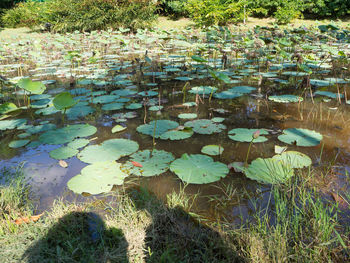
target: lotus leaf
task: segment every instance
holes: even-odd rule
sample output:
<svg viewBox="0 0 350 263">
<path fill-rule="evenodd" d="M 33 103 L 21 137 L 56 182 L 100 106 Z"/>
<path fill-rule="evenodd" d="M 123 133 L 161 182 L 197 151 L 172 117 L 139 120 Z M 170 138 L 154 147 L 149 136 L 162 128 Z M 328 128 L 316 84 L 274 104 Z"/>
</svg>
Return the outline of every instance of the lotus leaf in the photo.
<svg viewBox="0 0 350 263">
<path fill-rule="evenodd" d="M 29 92 L 31 94 L 41 94 L 46 90 L 46 86 L 43 83 L 39 82 L 34 82 L 32 81 L 28 78 L 22 78 L 17 84 L 18 86 L 24 90 Z"/>
<path fill-rule="evenodd" d="M 119 98 L 119 96 L 115 95 L 101 95 L 103 96 L 98 96 L 93 98 L 92 102 L 95 104 L 99 104 L 97 103 L 104 104 L 114 102 L 115 100 Z"/>
<path fill-rule="evenodd" d="M 128 105 L 124 108 L 132 110 L 137 109 L 138 109 L 142 108 L 142 104 L 140 103 L 132 103 Z"/>
<path fill-rule="evenodd" d="M 164 133 L 160 136 L 160 139 L 165 140 L 169 140 L 167 139 L 174 140 L 181 140 L 186 139 L 192 136 L 193 134 L 193 133 L 192 129 L 185 129 L 183 130 L 171 130 Z"/>
<path fill-rule="evenodd" d="M 220 155 L 223 153 L 224 149 L 222 146 L 218 145 L 208 145 L 204 146 L 201 150 L 202 153 L 213 156 Z"/>
<path fill-rule="evenodd" d="M 119 110 L 123 108 L 124 106 L 124 104 L 122 103 L 117 102 L 113 102 L 113 103 L 104 104 L 102 107 L 102 110 L 107 110 L 105 111 L 114 110 Z"/>
<path fill-rule="evenodd" d="M 303 98 L 298 96 L 292 95 L 275 95 L 273 96 L 269 96 L 268 98 L 269 100 L 281 103 L 298 102 L 304 101 L 303 100 Z"/>
<path fill-rule="evenodd" d="M 89 144 L 90 141 L 87 139 L 76 139 L 72 141 L 67 144 L 67 146 L 73 148 L 73 149 L 77 149 L 82 148 Z"/>
<path fill-rule="evenodd" d="M 298 146 L 315 146 L 319 145 L 323 137 L 321 134 L 311 130 L 299 128 L 289 128 L 291 129 L 286 129 L 284 130 L 282 135 L 278 136 L 279 140 L 288 144 L 295 144 Z"/>
<path fill-rule="evenodd" d="M 78 125 L 73 125 L 67 126 L 63 128 L 54 130 L 50 130 L 42 134 L 39 138 L 42 143 L 51 144 L 64 144 L 72 141 L 77 138 L 87 137 L 93 135 L 97 130 L 95 127 L 87 124 L 76 124 Z"/>
<path fill-rule="evenodd" d="M 156 150 L 156 149 L 152 151 L 148 150 L 140 151 L 135 153 L 130 156 L 132 161 L 136 162 L 143 167 L 134 166 L 132 162 L 128 162 L 122 167 L 130 173 L 139 176 L 143 176 L 147 177 L 159 175 L 165 172 L 169 169 L 169 165 L 175 158 L 171 153 L 161 150 Z"/>
<path fill-rule="evenodd" d="M 117 160 L 122 157 L 129 155 L 137 151 L 139 147 L 138 143 L 134 141 L 126 139 L 111 139 L 105 141 L 99 145 L 90 145 L 85 148 L 78 154 L 78 158 L 82 161 L 88 163 L 92 163 Z"/>
<path fill-rule="evenodd" d="M 282 161 L 284 164 L 293 168 L 302 168 L 310 166 L 312 163 L 312 161 L 309 156 L 306 155 L 302 153 L 295 151 L 286 151 L 281 154 L 275 155 L 273 158 L 273 159 Z"/>
<path fill-rule="evenodd" d="M 22 140 L 15 140 L 10 142 L 9 145 L 10 148 L 18 148 L 22 147 L 26 145 L 30 142 L 30 140 L 24 139 Z"/>
<path fill-rule="evenodd" d="M 255 87 L 247 86 L 236 86 L 231 88 L 227 91 L 231 91 L 229 92 L 235 93 L 248 94 L 257 89 Z"/>
<path fill-rule="evenodd" d="M 77 149 L 69 147 L 70 146 L 63 146 L 53 150 L 49 153 L 49 154 L 51 158 L 59 160 L 62 160 L 70 158 L 74 156 L 79 152 Z"/>
<path fill-rule="evenodd" d="M 183 114 L 179 114 L 178 117 L 178 118 L 183 119 L 193 119 L 197 118 L 197 114 L 193 113 L 181 113 Z"/>
<path fill-rule="evenodd" d="M 145 91 L 137 93 L 141 96 L 146 97 L 148 97 L 157 96 L 158 94 L 158 92 L 150 90 L 151 91 Z"/>
<path fill-rule="evenodd" d="M 163 106 L 152 106 L 148 109 L 151 111 L 159 111 L 163 109 Z"/>
<path fill-rule="evenodd" d="M 114 133 L 126 130 L 128 128 L 121 125 L 117 125 L 113 127 L 111 131 L 113 133 Z"/>
<path fill-rule="evenodd" d="M 195 154 L 189 155 L 184 153 L 181 158 L 177 159 L 170 164 L 170 170 L 176 174 L 181 180 L 187 183 L 196 184 L 205 184 L 214 182 L 219 180 L 225 177 L 229 172 L 228 167 L 224 164 L 220 162 L 216 162 L 210 157 L 205 155 L 199 154 Z"/>
<path fill-rule="evenodd" d="M 338 98 L 338 94 L 336 93 L 331 92 L 327 91 L 317 91 L 313 94 L 317 95 L 324 96 L 331 98 L 335 98 L 334 99 Z M 340 98 L 343 98 L 344 96 L 343 94 L 339 94 Z"/>
<path fill-rule="evenodd" d="M 147 124 L 145 124 L 138 126 L 136 130 L 140 133 L 147 135 L 153 136 L 153 134 L 155 138 L 159 138 L 162 136 L 161 135 L 170 130 L 172 130 L 178 127 L 179 125 L 177 122 L 169 120 L 159 120 L 155 121 L 152 121 Z"/>
<path fill-rule="evenodd" d="M 14 111 L 18 109 L 16 105 L 12 103 L 8 102 L 1 104 L 0 107 L 0 114 L 4 114 Z"/>
<path fill-rule="evenodd" d="M 17 119 L 13 120 L 1 120 L 0 123 L 0 130 L 11 130 L 17 128 L 26 124 L 27 122 L 27 120 L 25 119 Z"/>
<path fill-rule="evenodd" d="M 263 135 L 268 135 L 269 133 L 264 129 L 253 129 L 239 128 L 235 128 L 237 129 L 233 129 L 228 132 L 229 136 L 229 138 L 235 141 L 244 142 L 251 142 L 253 138 L 254 133 L 258 132 L 259 130 L 259 137 L 258 137 L 252 141 L 255 143 L 264 142 L 268 140 L 265 136 L 260 136 Z"/>
<path fill-rule="evenodd" d="M 187 127 L 192 127 L 194 132 L 201 134 L 208 134 L 219 133 L 223 130 L 226 129 L 226 126 L 222 124 L 213 122 L 212 120 L 204 119 L 199 119 L 197 120 L 189 121 L 184 124 Z"/>
<path fill-rule="evenodd" d="M 190 93 L 196 94 L 203 95 L 201 94 L 208 95 L 215 92 L 217 89 L 216 87 L 208 86 L 197 86 L 190 89 L 192 90 L 189 90 L 189 94 Z"/>
<path fill-rule="evenodd" d="M 102 193 L 111 191 L 114 185 L 122 185 L 124 182 L 124 180 L 128 175 L 121 171 L 121 164 L 117 163 L 114 161 L 107 161 L 105 162 L 100 162 L 89 165 L 85 167 L 81 170 L 81 174 L 75 176 L 68 181 L 67 185 L 69 189 L 78 194 L 87 193 L 94 195 Z"/>
<path fill-rule="evenodd" d="M 284 183 L 294 175 L 294 171 L 292 167 L 283 163 L 285 162 L 271 158 L 261 159 L 263 158 L 258 158 L 251 163 L 248 167 L 243 169 L 243 171 L 248 178 L 261 182 L 261 183 L 274 184 Z"/>
<path fill-rule="evenodd" d="M 69 92 L 64 92 L 55 96 L 52 102 L 53 102 L 54 107 L 58 110 L 62 110 L 67 109 L 72 107 L 77 103 L 73 98 Z"/>
<path fill-rule="evenodd" d="M 215 93 L 214 96 L 215 98 L 220 99 L 232 99 L 237 98 L 243 96 L 243 94 L 241 93 L 233 92 L 229 90 L 225 91 L 219 93 Z"/>
<path fill-rule="evenodd" d="M 67 110 L 66 114 L 69 120 L 75 120 L 79 118 L 82 118 L 94 112 L 95 112 L 95 108 L 94 110 L 91 106 L 84 105 L 80 106 L 77 105 Z"/>
</svg>

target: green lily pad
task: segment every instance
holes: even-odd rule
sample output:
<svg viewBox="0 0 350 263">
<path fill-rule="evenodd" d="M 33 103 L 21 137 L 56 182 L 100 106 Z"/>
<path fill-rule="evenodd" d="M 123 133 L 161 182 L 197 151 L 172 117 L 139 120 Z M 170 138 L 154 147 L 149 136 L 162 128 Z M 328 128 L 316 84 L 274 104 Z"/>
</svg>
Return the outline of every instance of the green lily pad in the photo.
<svg viewBox="0 0 350 263">
<path fill-rule="evenodd" d="M 128 128 L 121 125 L 117 124 L 119 125 L 114 126 L 111 131 L 113 133 L 114 133 L 126 130 Z"/>
<path fill-rule="evenodd" d="M 279 140 L 288 144 L 295 144 L 298 146 L 303 146 L 307 147 L 308 146 L 315 146 L 319 145 L 321 140 L 322 140 L 323 136 L 319 133 L 311 130 L 299 128 L 289 128 L 291 129 L 286 129 L 284 130 L 282 135 L 278 136 Z"/>
<path fill-rule="evenodd" d="M 331 92 L 327 91 L 317 91 L 313 94 L 316 95 L 324 96 L 335 99 L 338 98 L 338 94 L 336 93 Z M 344 96 L 343 94 L 339 94 L 340 98 L 343 98 Z"/>
<path fill-rule="evenodd" d="M 77 149 L 82 148 L 89 144 L 90 140 L 86 139 L 76 139 L 72 141 L 67 144 L 67 146 L 73 148 L 73 149 Z"/>
<path fill-rule="evenodd" d="M 295 151 L 286 151 L 281 154 L 277 155 L 274 156 L 273 159 L 282 161 L 285 165 L 289 166 L 292 168 L 302 168 L 310 166 L 312 163 L 312 161 L 310 157 L 305 154 Z"/>
<path fill-rule="evenodd" d="M 128 109 L 133 110 L 142 108 L 142 104 L 140 103 L 132 103 L 128 105 L 124 108 Z"/>
<path fill-rule="evenodd" d="M 117 163 L 114 161 L 108 161 L 104 162 L 100 162 L 89 165 L 85 167 L 81 170 L 81 174 L 75 176 L 68 181 L 67 185 L 70 190 L 78 194 L 87 193 L 94 195 L 102 193 L 111 191 L 114 185 L 122 185 L 124 182 L 124 180 L 128 175 L 121 170 L 121 164 Z"/>
<path fill-rule="evenodd" d="M 304 101 L 303 100 L 303 98 L 298 96 L 292 95 L 275 95 L 273 96 L 269 96 L 268 98 L 269 100 L 281 103 L 298 102 Z"/>
<path fill-rule="evenodd" d="M 171 130 L 164 133 L 160 136 L 160 139 L 165 140 L 169 140 L 167 139 L 174 140 L 181 140 L 189 138 L 193 135 L 193 133 L 192 129 L 188 128 L 190 129 L 176 130 Z"/>
<path fill-rule="evenodd" d="M 183 114 L 179 114 L 178 117 L 178 118 L 183 119 L 193 119 L 197 118 L 197 114 L 193 113 L 181 113 Z"/>
<path fill-rule="evenodd" d="M 171 153 L 161 150 L 156 150 L 151 151 L 147 150 L 137 152 L 131 155 L 131 161 L 136 162 L 143 167 L 135 166 L 132 162 L 128 162 L 122 167 L 130 173 L 139 176 L 143 176 L 147 177 L 159 175 L 165 172 L 169 169 L 169 165 L 175 158 Z"/>
<path fill-rule="evenodd" d="M 78 158 L 82 161 L 88 163 L 92 163 L 117 160 L 122 157 L 129 155 L 137 151 L 139 147 L 138 143 L 134 141 L 126 139 L 111 139 L 105 141 L 99 145 L 90 145 L 85 148 L 78 154 Z"/>
<path fill-rule="evenodd" d="M 10 148 L 18 148 L 22 147 L 26 145 L 30 142 L 30 140 L 24 139 L 22 140 L 15 140 L 10 142 L 9 145 Z"/>
<path fill-rule="evenodd" d="M 264 142 L 268 140 L 265 136 L 261 136 L 264 135 L 268 135 L 269 133 L 264 129 L 255 129 L 239 128 L 235 128 L 237 129 L 233 129 L 228 132 L 229 136 L 229 138 L 235 141 L 244 142 L 251 142 L 253 138 L 254 133 L 258 132 L 259 131 L 260 132 L 258 137 L 252 141 L 255 143 Z"/>
<path fill-rule="evenodd" d="M 4 114 L 14 111 L 18 109 L 16 105 L 15 104 L 10 102 L 7 102 L 0 105 L 0 114 Z"/>
<path fill-rule="evenodd" d="M 205 146 L 201 149 L 201 151 L 202 153 L 207 154 L 212 156 L 221 155 L 223 153 L 224 149 L 222 146 L 216 145 L 207 145 Z"/>
<path fill-rule="evenodd" d="M 210 157 L 205 155 L 199 154 L 195 154 L 189 155 L 184 153 L 181 158 L 177 159 L 170 164 L 170 170 L 176 174 L 181 180 L 187 183 L 196 184 L 205 184 L 214 182 L 219 180 L 225 177 L 229 172 L 228 166 L 220 162 L 216 162 Z"/>
<path fill-rule="evenodd" d="M 93 98 L 92 102 L 95 104 L 99 104 L 97 103 L 104 104 L 114 102 L 115 100 L 119 98 L 119 96 L 115 95 L 101 95 L 103 96 L 98 96 Z"/>
<path fill-rule="evenodd" d="M 203 95 L 208 95 L 215 92 L 217 89 L 216 87 L 208 86 L 199 86 L 191 88 L 191 90 L 189 90 L 189 93 L 197 94 L 201 95 L 205 94 Z"/>
<path fill-rule="evenodd" d="M 97 130 L 96 127 L 86 124 L 78 124 L 76 125 L 70 125 L 60 129 L 50 130 L 42 134 L 39 138 L 39 139 L 42 143 L 55 145 L 56 144 L 64 144 L 72 141 L 77 138 L 81 138 L 90 136 L 96 133 Z"/>
<path fill-rule="evenodd" d="M 223 130 L 226 129 L 226 126 L 222 124 L 213 122 L 212 120 L 204 119 L 199 119 L 197 120 L 189 121 L 184 124 L 184 126 L 188 127 L 192 127 L 194 132 L 201 134 L 208 134 L 219 133 Z"/>
<path fill-rule="evenodd" d="M 79 152 L 77 149 L 69 147 L 70 146 L 63 146 L 53 150 L 49 153 L 49 154 L 51 158 L 59 160 L 62 160 L 70 158 L 74 156 Z"/>
<path fill-rule="evenodd" d="M 11 130 L 17 128 L 26 124 L 27 122 L 27 120 L 25 119 L 16 119 L 12 120 L 1 120 L 0 123 L 0 130 Z"/>
<path fill-rule="evenodd" d="M 156 105 L 158 106 L 153 106 L 149 107 L 149 110 L 152 111 L 159 111 L 163 109 L 163 106 L 160 106 Z"/>
<path fill-rule="evenodd" d="M 145 124 L 138 126 L 136 130 L 140 133 L 147 135 L 149 135 L 153 137 L 154 134 L 155 138 L 160 138 L 162 134 L 170 130 L 172 130 L 178 127 L 179 125 L 177 122 L 169 120 L 158 120 L 156 121 L 152 121 L 147 124 Z"/>
<path fill-rule="evenodd" d="M 118 110 L 123 109 L 124 105 L 123 103 L 115 102 L 111 103 L 105 104 L 102 106 L 102 110 L 107 110 L 105 111 L 114 110 Z"/>
<path fill-rule="evenodd" d="M 24 90 L 29 92 L 31 94 L 41 94 L 46 90 L 46 86 L 43 83 L 39 82 L 34 82 L 28 78 L 22 78 L 17 84 L 18 86 Z"/>
<path fill-rule="evenodd" d="M 67 109 L 72 107 L 77 103 L 73 98 L 69 92 L 62 92 L 54 97 L 53 102 L 52 100 L 54 107 L 58 110 L 62 110 Z"/>
<path fill-rule="evenodd" d="M 263 183 L 271 184 L 275 184 L 284 183 L 294 175 L 294 171 L 292 167 L 283 163 L 285 162 L 271 158 L 261 159 L 263 158 L 258 158 L 251 163 L 248 167 L 243 169 L 244 174 L 249 178 L 257 181 Z"/>
</svg>

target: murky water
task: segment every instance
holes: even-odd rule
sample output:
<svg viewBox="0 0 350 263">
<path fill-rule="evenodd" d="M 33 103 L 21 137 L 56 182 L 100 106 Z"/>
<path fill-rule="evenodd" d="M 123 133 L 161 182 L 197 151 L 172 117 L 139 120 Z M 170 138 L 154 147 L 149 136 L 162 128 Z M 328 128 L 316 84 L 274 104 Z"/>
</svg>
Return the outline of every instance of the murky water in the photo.
<svg viewBox="0 0 350 263">
<path fill-rule="evenodd" d="M 329 189 L 347 189 L 346 172 L 350 172 L 350 106 L 343 102 L 340 106 L 335 99 L 325 103 L 321 97 L 315 97 L 313 102 L 308 94 L 301 103 L 280 103 L 272 102 L 267 99 L 267 94 L 295 94 L 300 95 L 302 91 L 289 88 L 282 91 L 276 90 L 273 78 L 264 79 L 260 84 L 252 74 L 242 74 L 240 84 L 221 84 L 217 81 L 204 78 L 191 81 L 191 87 L 202 85 L 222 86 L 221 89 L 246 85 L 257 87 L 256 91 L 238 98 L 223 100 L 194 95 L 186 92 L 185 101 L 197 101 L 198 105 L 194 107 L 182 107 L 184 96 L 182 91 L 186 82 L 166 79 L 162 80 L 155 76 L 144 76 L 138 69 L 142 66 L 135 62 L 111 73 L 113 77 L 126 73 L 138 92 L 152 88 L 160 93 L 159 101 L 164 107 L 161 113 L 146 111 L 144 107 L 135 110 L 137 117 L 126 121 L 127 130 L 112 135 L 111 128 L 117 123 L 110 117 L 115 113 L 128 112 L 128 110 L 102 111 L 99 104 L 92 105 L 96 112 L 84 118 L 66 123 L 88 123 L 98 128 L 95 138 L 90 144 L 96 144 L 112 138 L 124 138 L 137 141 L 141 150 L 153 148 L 153 137 L 137 133 L 136 128 L 146 120 L 163 119 L 175 120 L 183 125 L 185 121 L 177 118 L 180 113 L 196 113 L 199 119 L 210 119 L 214 117 L 223 117 L 227 129 L 220 133 L 211 135 L 194 134 L 188 139 L 178 141 L 162 140 L 157 139 L 155 149 L 169 151 L 178 159 L 183 153 L 198 154 L 203 146 L 210 144 L 221 145 L 224 149 L 223 154 L 213 159 L 226 164 L 245 161 L 249 143 L 236 142 L 228 138 L 227 131 L 236 128 L 266 128 L 270 133 L 267 142 L 253 144 L 249 158 L 249 162 L 259 157 L 270 157 L 275 154 L 274 149 L 275 145 L 285 145 L 276 138 L 285 128 L 305 128 L 319 132 L 324 136 L 320 145 L 313 147 L 300 147 L 288 144 L 288 149 L 302 152 L 311 157 L 315 169 L 324 169 L 318 163 L 331 163 L 334 168 L 332 178 L 324 181 L 332 183 L 321 187 L 326 194 Z M 77 198 L 82 201 L 86 197 L 76 196 L 67 189 L 67 182 L 87 165 L 75 157 L 66 160 L 69 168 L 62 168 L 57 160 L 51 159 L 48 152 L 60 146 L 42 145 L 33 149 L 24 148 L 12 149 L 8 147 L 8 143 L 23 131 L 4 131 L 2 135 L 0 150 L 0 168 L 17 166 L 22 163 L 27 178 L 32 186 L 35 196 L 40 200 L 38 209 L 43 210 L 49 207 L 56 198 L 63 197 L 69 200 Z M 241 173 L 235 173 L 232 168 L 228 176 L 218 182 L 205 185 L 187 185 L 185 189 L 186 194 L 200 194 L 194 206 L 197 212 L 205 215 L 212 220 L 224 218 L 235 222 L 241 215 L 247 216 L 253 208 L 249 200 L 253 198 L 262 206 L 267 204 L 270 193 L 270 187 L 248 179 Z M 176 175 L 169 171 L 159 176 L 147 178 L 131 176 L 126 179 L 125 185 L 140 185 L 145 187 L 161 199 L 165 200 L 167 195 L 173 191 L 178 191 L 185 186 Z M 73 89 L 77 87 L 73 78 L 64 81 L 60 78 L 50 76 L 36 77 L 40 79 L 54 79 L 58 82 L 48 86 L 47 93 Z M 31 122 L 49 121 L 61 127 L 61 114 L 57 113 L 49 116 L 35 116 L 34 120 L 29 114 L 22 114 L 16 117 L 26 117 Z M 110 92 L 118 88 L 114 85 L 94 86 L 88 85 L 83 88 Z M 254 63 L 249 63 L 234 70 L 245 70 L 255 68 Z M 143 98 L 139 96 L 129 96 L 132 102 L 143 102 Z M 170 65 L 184 65 L 183 60 L 174 58 Z M 295 81 L 295 77 L 279 76 L 282 80 Z M 18 74 L 14 71 L 6 71 L 7 76 L 12 77 Z M 146 71 L 163 70 L 158 66 L 153 69 L 149 67 Z M 155 82 L 155 86 L 149 87 L 145 84 Z M 338 92 L 334 86 L 327 91 Z M 113 63 L 114 59 L 110 58 L 104 62 Z M 222 114 L 216 109 L 226 109 Z M 291 66 L 288 70 L 297 70 Z M 347 84 L 339 86 L 345 89 Z M 18 102 L 23 103 L 20 96 Z M 75 71 L 77 75 L 82 72 Z M 192 71 L 190 75 L 197 74 Z M 120 160 L 125 161 L 127 157 Z"/>
</svg>

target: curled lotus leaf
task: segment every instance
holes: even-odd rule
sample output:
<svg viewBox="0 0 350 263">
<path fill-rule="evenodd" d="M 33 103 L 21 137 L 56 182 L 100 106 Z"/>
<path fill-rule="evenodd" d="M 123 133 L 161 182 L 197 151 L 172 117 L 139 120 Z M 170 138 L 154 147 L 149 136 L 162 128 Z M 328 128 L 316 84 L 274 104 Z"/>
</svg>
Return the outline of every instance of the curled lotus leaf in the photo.
<svg viewBox="0 0 350 263">
<path fill-rule="evenodd" d="M 189 155 L 184 153 L 181 158 L 177 159 L 170 164 L 170 170 L 176 174 L 181 180 L 187 183 L 196 184 L 205 184 L 214 182 L 218 181 L 222 178 L 226 177 L 229 172 L 228 166 L 220 162 L 216 162 L 209 156 L 204 155 L 200 154 L 195 154 Z"/>
<path fill-rule="evenodd" d="M 31 94 L 41 94 L 46 90 L 46 86 L 41 82 L 37 81 L 34 81 L 34 82 L 28 78 L 22 78 L 17 84 L 19 87 L 28 92 Z"/>
<path fill-rule="evenodd" d="M 94 195 L 111 191 L 114 185 L 122 185 L 124 182 L 124 180 L 128 175 L 121 170 L 121 164 L 117 163 L 114 161 L 107 161 L 105 162 L 100 162 L 92 164 L 87 166 L 82 169 L 80 174 L 75 176 L 68 181 L 67 185 L 70 190 L 78 194 L 87 193 Z"/>
<path fill-rule="evenodd" d="M 143 176 L 147 177 L 159 175 L 165 172 L 169 169 L 169 164 L 175 159 L 172 153 L 167 152 L 163 150 L 156 150 L 151 151 L 147 150 L 137 152 L 131 155 L 131 161 L 128 162 L 122 167 L 130 173 L 139 176 Z M 132 162 L 136 162 L 140 165 L 135 166 Z"/>
<path fill-rule="evenodd" d="M 282 135 L 278 136 L 279 140 L 288 144 L 294 144 L 298 146 L 304 146 L 306 147 L 311 146 L 315 146 L 319 145 L 323 137 L 322 134 L 318 133 L 318 132 L 306 129 L 300 128 L 290 128 L 284 130 Z"/>
<path fill-rule="evenodd" d="M 111 139 L 105 141 L 99 145 L 90 145 L 85 148 L 78 154 L 78 158 L 82 161 L 88 163 L 93 163 L 107 161 L 111 161 L 120 159 L 121 157 L 129 155 L 137 151 L 139 147 L 138 143 L 134 141 L 126 139 Z"/>
<path fill-rule="evenodd" d="M 188 127 L 192 127 L 194 132 L 201 134 L 208 134 L 219 133 L 223 130 L 226 129 L 226 126 L 222 124 L 213 122 L 212 120 L 206 119 L 199 119 L 197 120 L 189 121 L 184 124 L 184 126 Z"/>
<path fill-rule="evenodd" d="M 235 141 L 244 142 L 251 142 L 253 138 L 254 133 L 257 133 L 259 130 L 259 136 L 255 139 L 252 141 L 255 143 L 264 142 L 268 140 L 265 136 L 261 136 L 264 135 L 268 135 L 269 133 L 264 129 L 253 129 L 241 128 L 237 128 L 229 131 L 228 134 L 229 138 Z"/>
</svg>

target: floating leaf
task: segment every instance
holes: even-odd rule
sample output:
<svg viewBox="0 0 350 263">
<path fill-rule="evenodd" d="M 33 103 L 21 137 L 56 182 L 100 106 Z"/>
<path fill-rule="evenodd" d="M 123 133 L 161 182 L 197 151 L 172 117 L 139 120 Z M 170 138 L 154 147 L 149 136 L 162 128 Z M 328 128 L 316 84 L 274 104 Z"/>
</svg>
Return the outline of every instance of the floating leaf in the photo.
<svg viewBox="0 0 350 263">
<path fill-rule="evenodd" d="M 126 130 L 128 128 L 121 125 L 117 125 L 113 127 L 111 131 L 113 133 L 114 133 Z"/>
<path fill-rule="evenodd" d="M 169 163 L 175 159 L 171 153 L 161 150 L 156 150 L 156 149 L 152 151 L 148 150 L 140 151 L 135 153 L 130 156 L 132 161 L 128 162 L 124 165 L 124 169 L 125 169 L 132 174 L 139 176 L 146 176 L 146 177 L 159 175 L 165 172 L 169 169 Z"/>
<path fill-rule="evenodd" d="M 189 121 L 184 124 L 187 127 L 192 127 L 194 132 L 201 134 L 208 134 L 219 133 L 223 130 L 226 129 L 226 126 L 222 124 L 213 122 L 212 120 L 204 119 L 199 119 L 197 120 Z"/>
<path fill-rule="evenodd" d="M 76 155 L 79 151 L 76 149 L 72 148 L 68 146 L 63 146 L 58 148 L 54 150 L 53 150 L 49 153 L 50 157 L 54 159 L 61 160 L 70 158 Z"/>
<path fill-rule="evenodd" d="M 193 113 L 181 113 L 183 114 L 179 114 L 178 117 L 178 118 L 183 119 L 193 119 L 197 118 L 197 114 Z"/>
<path fill-rule="evenodd" d="M 91 165 L 86 166 L 81 170 L 81 174 L 75 176 L 68 181 L 67 185 L 69 189 L 78 194 L 87 193 L 94 195 L 102 193 L 111 191 L 114 185 L 121 185 L 124 183 L 124 179 L 128 176 L 120 169 L 121 164 L 117 163 L 114 161 L 107 161 L 103 162 L 98 162 Z"/>
<path fill-rule="evenodd" d="M 312 163 L 312 161 L 309 156 L 306 155 L 302 153 L 295 151 L 286 151 L 279 155 L 275 155 L 273 158 L 273 159 L 281 161 L 287 166 L 289 166 L 292 168 L 302 168 L 310 166 Z"/>
<path fill-rule="evenodd" d="M 0 105 L 0 114 L 4 114 L 14 111 L 18 109 L 16 105 L 10 102 L 7 102 Z"/>
<path fill-rule="evenodd" d="M 279 140 L 288 144 L 295 144 L 298 146 L 315 146 L 319 145 L 323 137 L 321 134 L 311 130 L 299 128 L 289 128 L 291 129 L 286 129 L 284 130 L 282 135 L 278 136 Z"/>
<path fill-rule="evenodd" d="M 147 124 L 145 124 L 138 126 L 136 130 L 140 133 L 147 135 L 153 136 L 153 134 L 155 138 L 157 138 L 161 137 L 162 134 L 170 130 L 172 130 L 178 127 L 179 125 L 177 122 L 168 120 L 159 120 L 155 121 L 152 121 Z"/>
<path fill-rule="evenodd" d="M 189 155 L 184 153 L 181 158 L 177 159 L 170 164 L 170 170 L 176 174 L 181 180 L 187 183 L 198 184 L 202 184 L 211 183 L 219 180 L 227 175 L 229 171 L 228 167 L 224 164 L 220 162 L 214 162 L 212 158 L 208 156 L 199 154 L 195 154 Z"/>
<path fill-rule="evenodd" d="M 269 100 L 281 103 L 298 102 L 304 101 L 303 100 L 303 98 L 298 96 L 292 95 L 275 95 L 273 96 L 269 96 L 268 98 Z"/>
<path fill-rule="evenodd" d="M 62 92 L 54 97 L 53 102 L 52 100 L 54 107 L 58 110 L 62 110 L 70 108 L 77 104 L 77 101 L 75 101 L 69 92 Z"/>
<path fill-rule="evenodd" d="M 223 153 L 224 149 L 222 146 L 216 145 L 207 145 L 205 146 L 201 149 L 201 151 L 202 153 L 207 154 L 212 156 L 221 155 Z"/>
<path fill-rule="evenodd" d="M 22 78 L 17 84 L 18 86 L 26 91 L 27 91 L 32 94 L 42 94 L 46 89 L 46 87 L 43 83 L 39 82 L 34 82 L 32 81 L 28 78 Z"/>
<path fill-rule="evenodd" d="M 228 132 L 229 136 L 229 138 L 235 141 L 246 142 L 251 142 L 253 138 L 254 133 L 258 132 L 259 131 L 260 132 L 258 137 L 252 141 L 255 143 L 264 142 L 268 140 L 265 136 L 260 136 L 263 135 L 268 135 L 269 133 L 264 129 L 255 129 L 239 128 L 235 128 L 237 129 L 233 129 Z"/>
<path fill-rule="evenodd" d="M 138 143 L 134 141 L 126 139 L 111 139 L 105 141 L 99 145 L 90 145 L 85 148 L 78 154 L 78 158 L 82 161 L 88 163 L 92 163 L 117 160 L 122 157 L 129 155 L 137 151 L 139 147 Z"/>
<path fill-rule="evenodd" d="M 22 147 L 26 145 L 30 142 L 30 140 L 24 139 L 22 140 L 15 140 L 10 142 L 9 145 L 10 148 L 18 148 Z"/>
<path fill-rule="evenodd" d="M 169 140 L 167 139 L 174 140 L 181 140 L 189 138 L 193 135 L 193 132 L 191 128 L 187 129 L 181 130 L 171 130 L 164 133 L 160 136 L 160 139 L 165 140 Z"/>
</svg>

